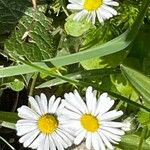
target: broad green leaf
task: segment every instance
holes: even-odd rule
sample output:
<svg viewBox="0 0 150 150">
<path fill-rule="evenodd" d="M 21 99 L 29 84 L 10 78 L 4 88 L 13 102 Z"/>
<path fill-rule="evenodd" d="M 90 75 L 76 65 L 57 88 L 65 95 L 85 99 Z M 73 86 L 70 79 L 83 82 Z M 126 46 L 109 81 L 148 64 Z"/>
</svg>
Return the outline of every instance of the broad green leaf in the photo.
<svg viewBox="0 0 150 150">
<path fill-rule="evenodd" d="M 32 5 L 29 1 L 25 0 L 0 0 L 0 34 L 8 33 L 12 30 L 13 30 L 18 21 L 22 16 L 24 12 L 27 8 L 27 7 L 31 7 Z"/>
<path fill-rule="evenodd" d="M 11 57 L 16 59 L 16 57 L 18 57 L 23 56 L 32 61 L 39 61 L 44 59 L 48 59 L 54 57 L 56 53 L 56 47 L 54 44 L 52 33 L 51 34 L 52 26 L 51 28 L 52 21 L 49 19 L 44 15 L 44 11 L 46 10 L 46 6 L 44 5 L 40 5 L 35 12 L 32 7 L 28 7 L 22 15 L 22 16 L 14 30 L 10 37 L 5 44 L 5 50 Z"/>
<path fill-rule="evenodd" d="M 130 135 L 125 135 L 123 136 L 121 141 L 119 145 L 117 145 L 117 147 L 122 148 L 124 150 L 137 150 L 138 146 L 139 146 L 140 138 L 139 136 L 132 134 L 128 134 Z M 148 143 L 147 144 L 145 140 L 142 145 L 142 150 L 149 150 L 150 146 Z"/>
<path fill-rule="evenodd" d="M 21 81 L 17 79 L 14 80 L 14 81 L 9 84 L 10 88 L 14 91 L 19 91 L 23 90 L 24 86 L 24 83 Z"/>
<path fill-rule="evenodd" d="M 11 112 L 6 112 L 0 111 L 0 121 L 3 121 L 12 123 L 16 123 L 16 121 L 17 121 L 19 117 L 18 118 L 17 113 Z"/>
<path fill-rule="evenodd" d="M 124 75 L 134 87 L 142 96 L 144 101 L 146 101 L 144 102 L 150 106 L 150 89 L 149 91 L 150 87 L 150 78 L 149 78 L 141 73 L 133 69 L 123 65 L 121 65 L 121 69 Z"/>
<path fill-rule="evenodd" d="M 91 23 L 85 20 L 79 21 L 77 21 L 73 19 L 74 15 L 70 15 L 66 20 L 65 26 L 65 30 L 67 33 L 68 34 L 75 37 L 81 36 L 84 32 L 88 31 L 89 29 L 92 25 Z"/>
</svg>

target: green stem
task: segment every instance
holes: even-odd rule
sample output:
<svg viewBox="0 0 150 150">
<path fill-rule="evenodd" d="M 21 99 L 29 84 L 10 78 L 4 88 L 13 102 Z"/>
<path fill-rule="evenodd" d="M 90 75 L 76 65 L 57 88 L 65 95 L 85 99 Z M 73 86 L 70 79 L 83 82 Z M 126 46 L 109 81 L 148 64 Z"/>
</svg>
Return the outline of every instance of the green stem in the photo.
<svg viewBox="0 0 150 150">
<path fill-rule="evenodd" d="M 138 150 L 142 150 L 142 145 L 144 141 L 144 139 L 147 133 L 147 126 L 144 126 L 143 130 L 142 131 L 140 140 L 138 148 Z"/>
<path fill-rule="evenodd" d="M 35 85 L 38 75 L 38 73 L 35 73 L 33 77 L 33 79 L 30 87 L 29 96 L 32 96 L 33 95 L 33 91 L 35 87 Z"/>
<path fill-rule="evenodd" d="M 13 150 L 15 150 L 15 148 L 10 145 L 4 138 L 0 136 L 0 140 L 1 140 L 5 143 Z"/>
<path fill-rule="evenodd" d="M 19 98 L 19 92 L 16 93 L 16 97 L 12 110 L 10 111 L 15 112 L 15 110 L 16 110 Z"/>
<path fill-rule="evenodd" d="M 67 16 L 69 16 L 68 9 L 67 11 L 66 6 L 64 0 L 60 0 L 60 2 L 62 6 L 62 8 L 64 12 L 66 15 Z"/>
</svg>

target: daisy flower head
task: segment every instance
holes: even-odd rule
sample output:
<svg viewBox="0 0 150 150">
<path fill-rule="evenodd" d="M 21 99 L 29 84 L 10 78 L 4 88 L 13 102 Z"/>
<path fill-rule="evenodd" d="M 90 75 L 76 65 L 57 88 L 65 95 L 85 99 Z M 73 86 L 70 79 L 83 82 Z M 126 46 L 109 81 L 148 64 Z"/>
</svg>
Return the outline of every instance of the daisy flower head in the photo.
<svg viewBox="0 0 150 150">
<path fill-rule="evenodd" d="M 22 137 L 19 140 L 20 143 L 23 143 L 24 147 L 28 147 L 33 149 L 42 150 L 63 150 L 69 146 L 71 146 L 74 138 L 73 137 L 70 130 L 64 128 L 63 126 L 64 118 L 61 114 L 61 110 L 63 109 L 63 105 L 59 103 L 61 102 L 61 97 L 56 99 L 54 95 L 47 101 L 46 95 L 42 93 L 41 94 L 40 96 L 36 95 L 35 98 L 29 96 L 29 101 L 31 108 L 30 108 L 26 106 L 21 106 L 18 110 L 18 114 L 21 119 L 17 121 L 16 125 L 17 135 Z"/>
<path fill-rule="evenodd" d="M 78 145 L 79 144 L 85 139 L 86 139 L 86 147 L 90 150 L 92 146 L 95 150 L 104 150 L 108 149 L 112 150 L 113 148 L 112 144 L 119 144 L 117 143 L 121 141 L 121 136 L 124 135 L 124 131 L 120 129 L 123 125 L 123 123 L 121 122 L 112 121 L 123 115 L 123 111 L 111 110 L 110 109 L 114 104 L 114 99 L 113 101 L 110 97 L 109 98 L 107 93 L 104 93 L 99 96 L 98 99 L 96 98 L 97 92 L 92 90 L 92 87 L 88 87 L 86 91 L 85 99 L 85 103 L 84 101 L 76 90 L 75 89 L 74 93 L 70 92 L 70 93 L 64 95 L 65 99 L 63 101 L 64 107 L 63 114 L 70 119 L 68 127 L 69 127 L 74 130 L 74 135 L 75 137 L 74 144 Z"/>
<path fill-rule="evenodd" d="M 119 3 L 113 0 L 69 0 L 70 3 L 67 6 L 67 8 L 71 10 L 78 11 L 78 13 L 74 16 L 74 20 L 78 20 L 77 21 L 84 19 L 85 18 L 87 19 L 85 20 L 92 21 L 93 24 L 95 24 L 96 16 L 97 16 L 99 22 L 102 23 L 107 19 L 108 19 L 116 15 L 117 15 L 117 11 L 113 8 L 111 7 L 114 6 L 118 6 L 119 4 Z"/>
</svg>

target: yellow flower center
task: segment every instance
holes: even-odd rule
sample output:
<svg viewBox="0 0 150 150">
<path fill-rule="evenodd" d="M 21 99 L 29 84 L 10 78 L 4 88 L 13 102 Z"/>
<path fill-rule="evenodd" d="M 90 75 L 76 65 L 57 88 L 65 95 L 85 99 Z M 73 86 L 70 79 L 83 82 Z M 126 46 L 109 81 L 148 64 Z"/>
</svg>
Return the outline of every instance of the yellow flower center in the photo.
<svg viewBox="0 0 150 150">
<path fill-rule="evenodd" d="M 84 114 L 80 119 L 81 124 L 83 127 L 85 129 L 90 132 L 94 132 L 98 130 L 96 129 L 98 129 L 100 125 L 97 118 L 94 116 L 90 114 Z"/>
<path fill-rule="evenodd" d="M 48 134 L 52 133 L 53 132 L 57 129 L 58 125 L 58 121 L 56 117 L 54 115 L 50 114 L 46 113 L 48 114 L 43 115 L 39 118 L 38 122 L 37 122 L 39 130 L 43 133 Z"/>
<path fill-rule="evenodd" d="M 85 0 L 84 3 L 83 7 L 84 5 L 84 9 L 86 9 L 88 11 L 92 11 L 96 10 L 102 5 L 103 1 L 104 0 Z"/>
</svg>

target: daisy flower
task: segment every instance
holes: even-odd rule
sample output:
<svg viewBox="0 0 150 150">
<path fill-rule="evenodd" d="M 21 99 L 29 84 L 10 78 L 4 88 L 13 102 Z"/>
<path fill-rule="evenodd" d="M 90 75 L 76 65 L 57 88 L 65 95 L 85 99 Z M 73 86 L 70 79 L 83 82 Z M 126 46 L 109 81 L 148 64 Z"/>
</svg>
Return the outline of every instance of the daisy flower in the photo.
<svg viewBox="0 0 150 150">
<path fill-rule="evenodd" d="M 63 150 L 69 146 L 71 146 L 74 138 L 73 137 L 70 130 L 64 128 L 63 126 L 64 118 L 60 113 L 63 107 L 60 103 L 61 99 L 59 98 L 56 99 L 54 95 L 47 101 L 46 95 L 42 93 L 40 96 L 35 95 L 35 98 L 34 98 L 30 96 L 29 98 L 29 102 L 31 106 L 31 108 L 30 108 L 26 106 L 21 106 L 18 110 L 18 114 L 21 119 L 17 121 L 16 127 L 17 133 L 18 136 L 22 136 L 19 140 L 20 144 L 22 142 L 24 147 L 28 147 L 33 149 L 42 150 Z"/>
<path fill-rule="evenodd" d="M 119 3 L 113 0 L 69 0 L 70 3 L 67 6 L 67 8 L 73 10 L 78 11 L 78 13 L 74 16 L 74 20 L 78 20 L 77 21 L 81 20 L 85 18 L 89 21 L 92 21 L 93 25 L 94 23 L 95 25 L 96 15 L 98 19 L 100 23 L 101 23 L 105 22 L 103 21 L 110 18 L 114 16 L 115 15 L 117 15 L 117 11 L 111 7 L 114 6 L 118 6 L 119 4 Z"/>
<path fill-rule="evenodd" d="M 90 150 L 92 146 L 95 150 L 106 150 L 107 148 L 111 150 L 113 149 L 112 143 L 115 144 L 119 144 L 117 143 L 121 141 L 121 136 L 124 135 L 124 131 L 120 129 L 123 125 L 124 124 L 120 122 L 112 121 L 123 115 L 123 112 L 121 111 L 114 110 L 110 110 L 114 103 L 114 99 L 113 101 L 110 97 L 109 98 L 107 93 L 104 93 L 99 96 L 98 100 L 96 100 L 96 91 L 92 91 L 92 87 L 88 87 L 86 91 L 85 99 L 86 103 L 84 101 L 76 90 L 75 89 L 74 93 L 70 92 L 70 93 L 64 95 L 65 99 L 66 100 L 63 100 L 64 107 L 63 114 L 70 119 L 68 126 L 69 127 L 74 130 L 74 135 L 75 137 L 74 144 L 78 145 L 79 144 L 85 139 L 86 139 L 86 147 Z"/>
</svg>

